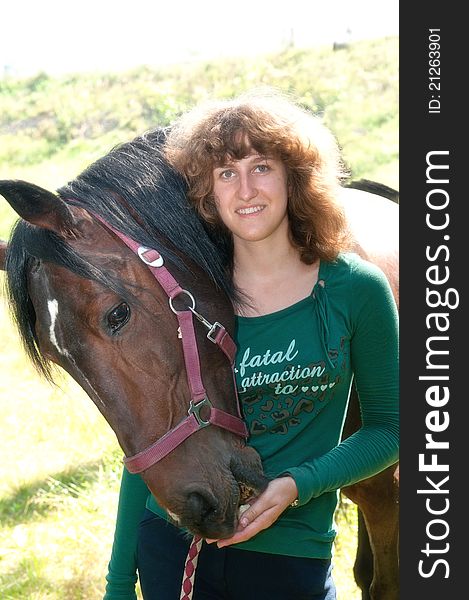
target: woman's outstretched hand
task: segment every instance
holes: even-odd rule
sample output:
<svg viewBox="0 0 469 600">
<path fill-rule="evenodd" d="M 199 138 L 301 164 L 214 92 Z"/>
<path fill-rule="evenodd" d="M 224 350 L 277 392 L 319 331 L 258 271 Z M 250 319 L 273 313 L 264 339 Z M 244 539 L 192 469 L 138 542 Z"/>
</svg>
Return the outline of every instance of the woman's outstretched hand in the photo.
<svg viewBox="0 0 469 600">
<path fill-rule="evenodd" d="M 217 541 L 217 546 L 221 548 L 227 546 L 248 540 L 261 531 L 267 528 L 273 524 L 284 510 L 297 498 L 298 494 L 297 488 L 295 482 L 291 476 L 283 476 L 269 482 L 268 486 L 265 491 L 252 502 L 249 508 L 244 511 L 240 519 L 237 531 L 230 538 L 219 540 L 205 540 L 209 543 Z"/>
</svg>

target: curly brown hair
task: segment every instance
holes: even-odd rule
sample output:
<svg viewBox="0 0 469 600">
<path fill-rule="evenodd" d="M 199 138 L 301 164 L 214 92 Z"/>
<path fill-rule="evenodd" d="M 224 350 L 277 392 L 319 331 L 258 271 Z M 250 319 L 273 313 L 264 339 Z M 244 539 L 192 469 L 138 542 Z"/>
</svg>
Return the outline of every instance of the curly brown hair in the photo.
<svg viewBox="0 0 469 600">
<path fill-rule="evenodd" d="M 206 102 L 186 113 L 172 127 L 166 143 L 167 158 L 188 182 L 190 199 L 206 222 L 222 231 L 224 227 L 219 220 L 213 195 L 213 170 L 229 161 L 242 159 L 254 150 L 261 155 L 281 159 L 286 166 L 289 195 L 288 212 L 292 242 L 299 252 L 303 262 L 310 264 L 317 259 L 332 261 L 347 244 L 347 234 L 345 218 L 341 205 L 337 201 L 341 182 L 346 177 L 337 142 L 331 131 L 316 117 L 279 92 L 262 90 L 249 92 L 231 100 Z"/>
</svg>

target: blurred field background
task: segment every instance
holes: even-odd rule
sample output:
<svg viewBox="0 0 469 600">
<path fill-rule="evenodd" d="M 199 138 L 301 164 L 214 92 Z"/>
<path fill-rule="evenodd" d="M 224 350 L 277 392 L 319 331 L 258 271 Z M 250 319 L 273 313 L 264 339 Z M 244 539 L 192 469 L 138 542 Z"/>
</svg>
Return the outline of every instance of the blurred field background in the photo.
<svg viewBox="0 0 469 600">
<path fill-rule="evenodd" d="M 154 126 L 168 124 L 183 111 L 208 96 L 228 97 L 255 86 L 270 85 L 290 92 L 306 106 L 320 114 L 335 133 L 354 178 L 368 177 L 398 189 L 398 37 L 356 42 L 333 53 L 330 46 L 308 50 L 288 49 L 282 52 L 250 58 L 214 60 L 161 68 L 140 68 L 114 74 L 84 74 L 53 77 L 42 73 L 27 79 L 0 78 L 0 179 L 25 179 L 54 191 L 114 146 Z M 106 569 L 111 547 L 121 469 L 121 454 L 112 432 L 90 400 L 74 382 L 59 372 L 55 388 L 39 378 L 25 358 L 4 299 L 2 273 L 0 303 L 0 599 L 5 600 L 94 600 L 102 598 Z M 339 600 L 360 600 L 352 575 L 356 535 L 356 514 L 354 506 L 347 502 L 337 514 L 340 532 L 336 542 L 335 575 Z M 0 239 L 6 239 L 16 217 L 6 202 L 0 199 Z"/>
</svg>

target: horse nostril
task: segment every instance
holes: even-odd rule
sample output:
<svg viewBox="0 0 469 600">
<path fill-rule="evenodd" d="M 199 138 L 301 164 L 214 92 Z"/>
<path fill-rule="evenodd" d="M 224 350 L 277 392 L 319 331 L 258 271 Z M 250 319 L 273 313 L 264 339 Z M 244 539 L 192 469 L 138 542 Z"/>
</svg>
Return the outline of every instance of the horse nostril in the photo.
<svg viewBox="0 0 469 600">
<path fill-rule="evenodd" d="M 207 492 L 202 490 L 200 491 L 194 491 L 189 494 L 187 498 L 187 510 L 195 524 L 199 524 L 199 525 L 204 523 L 208 517 L 212 516 L 218 507 L 218 503 L 215 497 Z"/>
</svg>

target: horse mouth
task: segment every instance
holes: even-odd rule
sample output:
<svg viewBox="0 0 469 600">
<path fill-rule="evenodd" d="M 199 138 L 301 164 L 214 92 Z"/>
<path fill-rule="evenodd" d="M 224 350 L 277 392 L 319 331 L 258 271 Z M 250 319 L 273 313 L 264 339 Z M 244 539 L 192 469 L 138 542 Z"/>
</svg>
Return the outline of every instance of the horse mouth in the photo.
<svg viewBox="0 0 469 600">
<path fill-rule="evenodd" d="M 205 485 L 195 484 L 185 490 L 184 494 L 173 503 L 169 516 L 173 522 L 177 520 L 177 526 L 186 529 L 193 534 L 210 539 L 221 539 L 231 537 L 236 530 L 242 514 L 265 489 L 269 480 L 262 472 L 260 464 L 245 462 L 236 457 L 231 460 L 230 469 L 225 470 L 222 476 L 216 479 L 214 487 L 207 481 Z"/>
<path fill-rule="evenodd" d="M 264 486 L 242 482 L 232 481 L 232 499 L 225 505 L 220 505 L 214 501 L 211 507 L 207 504 L 202 504 L 202 494 L 196 494 L 191 499 L 190 510 L 185 504 L 182 510 L 179 506 L 176 512 L 166 509 L 170 521 L 177 527 L 187 529 L 190 533 L 211 539 L 221 539 L 229 537 L 235 532 L 242 514 L 247 510 L 254 499 L 261 493 Z M 213 500 L 215 497 L 207 491 L 206 498 Z"/>
<path fill-rule="evenodd" d="M 245 463 L 239 460 L 238 456 L 233 457 L 231 464 L 231 470 L 238 488 L 238 496 L 236 508 L 234 516 L 234 527 L 236 528 L 242 514 L 249 508 L 252 503 L 266 488 L 269 480 L 263 472 L 260 460 L 257 455 L 253 455 L 254 459 L 254 463 L 249 465 L 251 468 L 246 469 Z"/>
</svg>

